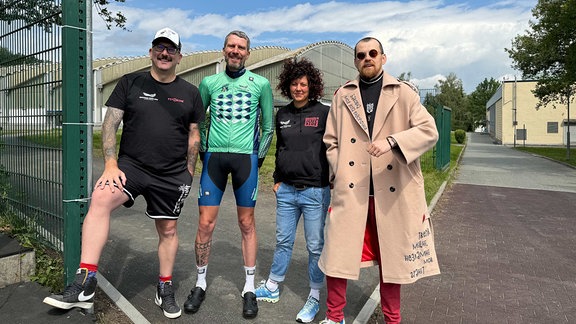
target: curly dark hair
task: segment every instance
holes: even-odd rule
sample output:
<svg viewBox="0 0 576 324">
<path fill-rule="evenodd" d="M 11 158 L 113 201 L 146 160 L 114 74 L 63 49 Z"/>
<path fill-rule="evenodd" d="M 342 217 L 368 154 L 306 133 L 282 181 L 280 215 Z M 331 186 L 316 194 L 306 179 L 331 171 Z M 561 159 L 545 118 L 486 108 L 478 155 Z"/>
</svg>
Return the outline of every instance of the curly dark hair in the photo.
<svg viewBox="0 0 576 324">
<path fill-rule="evenodd" d="M 322 74 L 319 69 L 314 66 L 312 62 L 304 58 L 297 60 L 295 58 L 284 61 L 283 69 L 278 77 L 279 81 L 277 88 L 283 96 L 292 99 L 290 92 L 290 86 L 293 80 L 306 76 L 308 80 L 309 88 L 309 100 L 318 100 L 323 96 L 324 84 L 322 78 Z"/>
</svg>

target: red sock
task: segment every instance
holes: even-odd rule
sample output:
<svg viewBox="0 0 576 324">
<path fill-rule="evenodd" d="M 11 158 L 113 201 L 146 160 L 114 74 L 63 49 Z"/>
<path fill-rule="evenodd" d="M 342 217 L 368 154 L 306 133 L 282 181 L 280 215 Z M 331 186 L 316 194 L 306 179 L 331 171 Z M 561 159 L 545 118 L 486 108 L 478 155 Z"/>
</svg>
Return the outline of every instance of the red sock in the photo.
<svg viewBox="0 0 576 324">
<path fill-rule="evenodd" d="M 171 281 L 172 280 L 172 276 L 171 275 L 169 276 L 159 276 L 159 280 L 160 282 L 164 282 Z"/>
<path fill-rule="evenodd" d="M 98 269 L 98 265 L 89 264 L 85 263 L 80 263 L 79 268 L 85 268 L 90 272 L 97 272 Z"/>
</svg>

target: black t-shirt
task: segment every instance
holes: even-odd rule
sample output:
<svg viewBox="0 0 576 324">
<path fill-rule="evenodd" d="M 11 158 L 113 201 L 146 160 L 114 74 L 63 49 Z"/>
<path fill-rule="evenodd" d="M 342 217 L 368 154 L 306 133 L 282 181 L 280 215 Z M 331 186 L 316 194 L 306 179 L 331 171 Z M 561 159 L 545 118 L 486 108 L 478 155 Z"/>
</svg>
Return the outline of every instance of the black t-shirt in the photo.
<svg viewBox="0 0 576 324">
<path fill-rule="evenodd" d="M 186 161 L 188 148 L 189 128 L 190 124 L 203 122 L 205 115 L 205 110 L 197 87 L 179 77 L 169 83 L 162 83 L 155 80 L 149 72 L 138 72 L 124 75 L 116 86 L 105 106 L 124 110 L 123 121 L 123 128 L 120 146 L 119 158 L 127 158 L 143 168 L 164 174 L 181 172 L 186 169 Z"/>
</svg>

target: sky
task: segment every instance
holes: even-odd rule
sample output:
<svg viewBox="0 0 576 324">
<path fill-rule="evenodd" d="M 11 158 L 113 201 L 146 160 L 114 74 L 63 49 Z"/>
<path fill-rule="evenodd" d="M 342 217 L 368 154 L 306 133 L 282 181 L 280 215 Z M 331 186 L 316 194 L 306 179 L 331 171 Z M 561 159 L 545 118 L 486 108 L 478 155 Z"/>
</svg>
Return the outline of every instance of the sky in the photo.
<svg viewBox="0 0 576 324">
<path fill-rule="evenodd" d="M 103 21 L 93 9 L 93 58 L 137 56 L 146 55 L 156 30 L 169 26 L 180 34 L 184 53 L 222 49 L 225 35 L 231 30 L 238 29 L 245 31 L 251 37 L 251 47 L 266 46 L 278 46 L 293 49 L 326 40 L 342 42 L 353 47 L 360 38 L 367 36 L 377 37 L 382 43 L 388 59 L 383 69 L 395 76 L 410 72 L 412 82 L 422 89 L 430 89 L 452 72 L 462 81 L 465 92 L 470 94 L 483 79 L 521 79 L 521 73 L 512 69 L 512 62 L 504 48 L 511 48 L 514 37 L 526 33 L 530 20 L 534 20 L 531 11 L 538 0 L 402 0 L 392 1 L 346 0 L 332 1 L 250 0 L 239 3 L 226 0 L 192 1 L 170 0 L 157 1 L 147 0 L 126 0 L 123 4 L 110 0 L 109 10 L 122 12 L 126 17 L 128 31 L 113 27 L 108 31 Z"/>
</svg>

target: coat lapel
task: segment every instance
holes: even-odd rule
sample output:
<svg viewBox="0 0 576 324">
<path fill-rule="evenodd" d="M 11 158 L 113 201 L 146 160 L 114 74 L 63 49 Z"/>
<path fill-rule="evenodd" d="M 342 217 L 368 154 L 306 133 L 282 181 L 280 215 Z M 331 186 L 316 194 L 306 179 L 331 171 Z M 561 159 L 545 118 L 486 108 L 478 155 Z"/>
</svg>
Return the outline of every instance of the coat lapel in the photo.
<svg viewBox="0 0 576 324">
<path fill-rule="evenodd" d="M 372 139 L 378 138 L 384 127 L 385 122 L 392 108 L 398 100 L 398 96 L 394 92 L 395 87 L 392 85 L 398 84 L 397 80 L 386 73 L 384 73 L 383 85 L 378 102 L 378 106 L 374 122 L 372 134 Z M 388 136 L 391 134 L 384 134 L 384 136 Z"/>
<path fill-rule="evenodd" d="M 372 136 L 373 139 L 378 138 L 379 134 L 383 130 L 385 122 L 392 108 L 396 102 L 398 98 L 397 96 L 387 93 L 383 90 L 380 95 L 378 108 L 376 114 L 373 127 Z M 389 136 L 391 134 L 384 134 L 385 136 Z"/>
<path fill-rule="evenodd" d="M 343 96 L 343 100 L 347 108 L 351 113 L 353 117 L 366 134 L 367 135 L 369 134 L 368 129 L 367 123 L 362 102 L 358 86 L 356 83 L 356 87 L 351 91 Z"/>
</svg>

